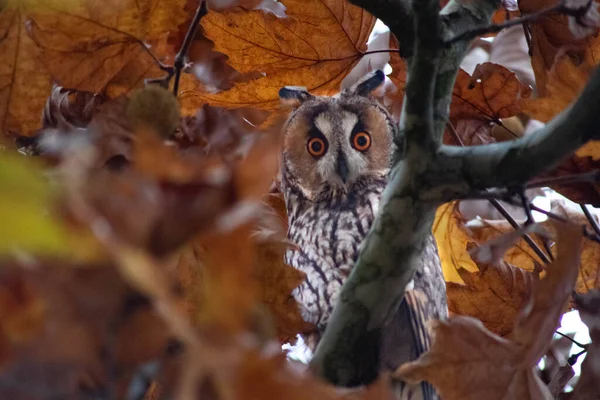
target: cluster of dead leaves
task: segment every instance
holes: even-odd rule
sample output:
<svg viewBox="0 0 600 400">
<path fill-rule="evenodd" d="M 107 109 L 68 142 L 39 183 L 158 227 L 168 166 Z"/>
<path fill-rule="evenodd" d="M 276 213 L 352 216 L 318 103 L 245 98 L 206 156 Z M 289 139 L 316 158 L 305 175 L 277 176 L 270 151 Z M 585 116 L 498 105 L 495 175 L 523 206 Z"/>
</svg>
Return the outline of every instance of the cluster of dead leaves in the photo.
<svg viewBox="0 0 600 400">
<path fill-rule="evenodd" d="M 0 11 L 0 128 L 22 152 L 42 156 L 36 161 L 16 156 L 8 140 L 0 152 L 0 314 L 0 397 L 13 399 L 85 396 L 140 397 L 153 380 L 150 399 L 207 396 L 321 398 L 346 397 L 281 356 L 278 345 L 314 328 L 302 320 L 290 293 L 304 277 L 282 262 L 287 247 L 285 207 L 273 181 L 277 174 L 280 142 L 277 92 L 282 85 L 303 85 L 316 94 L 333 94 L 364 54 L 376 18 L 343 0 L 212 0 L 191 45 L 176 99 L 158 86 L 139 91 L 149 81 L 165 83 L 199 3 L 195 1 L 125 0 L 9 0 Z M 528 382 L 528 396 L 548 394 L 532 368 L 546 350 L 571 288 L 582 294 L 600 287 L 598 245 L 584 238 L 580 245 L 577 232 L 557 242 L 556 262 L 546 267 L 506 223 L 465 227 L 453 203 L 439 209 L 434 229 L 446 278 L 451 312 L 478 318 L 482 324 L 466 317 L 436 324 L 437 340 L 431 353 L 397 372 L 403 379 L 431 381 L 446 398 L 479 398 L 495 392 L 522 399 Z M 575 100 L 596 64 L 597 36 L 574 37 L 564 16 L 546 15 L 529 25 L 538 98 L 508 68 L 488 62 L 477 66 L 472 76 L 461 70 L 456 81 L 445 143 L 476 146 L 521 136 L 503 125 L 508 118 L 549 120 Z M 591 143 L 548 175 L 556 177 L 596 169 L 599 149 Z M 390 58 L 395 93 L 386 93 L 385 103 L 396 117 L 401 107 L 407 73 L 404 62 L 395 51 Z M 555 189 L 578 202 L 599 204 L 597 184 L 559 185 Z M 579 300 L 578 305 L 589 314 L 593 341 L 589 354 L 596 356 L 598 312 L 591 301 Z M 352 397 L 389 398 L 385 378 L 364 392 L 352 393 Z M 594 364 L 588 361 L 576 393 L 592 394 Z M 546 1 L 519 1 L 521 15 L 547 8 Z M 482 248 L 494 256 L 483 259 L 473 251 L 488 240 L 496 240 Z M 582 215 L 555 209 L 579 224 L 587 223 Z M 483 356 L 485 369 L 471 362 Z M 500 11 L 493 20 L 499 23 L 507 15 Z M 547 232 L 565 233 L 545 223 Z M 390 38 L 390 49 L 399 49 L 396 39 Z M 532 234 L 539 245 L 546 237 Z M 502 379 L 490 379 L 501 368 Z"/>
</svg>

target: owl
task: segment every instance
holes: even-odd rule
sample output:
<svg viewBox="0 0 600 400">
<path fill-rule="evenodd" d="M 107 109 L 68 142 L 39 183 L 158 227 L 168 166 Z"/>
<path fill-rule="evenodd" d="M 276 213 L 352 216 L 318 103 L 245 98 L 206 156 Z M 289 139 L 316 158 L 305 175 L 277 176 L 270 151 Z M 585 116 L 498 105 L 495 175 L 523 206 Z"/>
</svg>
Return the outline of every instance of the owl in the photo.
<svg viewBox="0 0 600 400">
<path fill-rule="evenodd" d="M 314 349 L 327 324 L 340 295 L 342 285 L 354 266 L 364 238 L 369 231 L 378 210 L 380 199 L 386 185 L 394 152 L 399 150 L 394 145 L 401 142 L 397 125 L 388 112 L 370 94 L 386 80 L 382 71 L 375 71 L 350 88 L 332 97 L 314 96 L 301 87 L 285 87 L 278 91 L 282 102 L 293 109 L 283 128 L 283 144 L 281 189 L 284 194 L 288 216 L 288 239 L 297 245 L 285 254 L 286 263 L 306 274 L 306 280 L 291 293 L 300 306 L 303 318 L 317 326 L 319 332 L 306 338 L 310 348 Z M 430 339 L 424 323 L 429 320 L 444 318 L 447 313 L 445 286 L 434 240 L 431 236 L 421 255 L 422 263 L 402 304 L 384 328 L 377 342 L 377 354 L 365 355 L 370 360 L 364 364 L 365 369 L 361 384 L 374 379 L 380 369 L 395 369 L 402 363 L 415 359 L 430 347 Z M 401 397 L 408 399 L 432 399 L 436 396 L 431 386 L 425 383 L 417 387 L 407 388 Z"/>
</svg>

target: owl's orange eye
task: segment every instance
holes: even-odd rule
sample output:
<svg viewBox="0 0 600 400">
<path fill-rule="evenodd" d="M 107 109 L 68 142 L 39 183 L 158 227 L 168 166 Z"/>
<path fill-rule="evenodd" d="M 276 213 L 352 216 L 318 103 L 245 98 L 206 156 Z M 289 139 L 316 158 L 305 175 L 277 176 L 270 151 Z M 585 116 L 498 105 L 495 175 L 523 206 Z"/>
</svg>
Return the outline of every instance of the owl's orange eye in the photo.
<svg viewBox="0 0 600 400">
<path fill-rule="evenodd" d="M 309 153 L 314 156 L 319 157 L 323 155 L 325 153 L 326 149 L 326 144 L 324 140 L 318 137 L 313 137 L 308 141 L 307 148 Z"/>
<path fill-rule="evenodd" d="M 366 151 L 371 145 L 371 138 L 369 134 L 365 132 L 360 132 L 356 134 L 355 134 L 352 140 L 352 144 L 355 149 L 359 151 Z"/>
</svg>

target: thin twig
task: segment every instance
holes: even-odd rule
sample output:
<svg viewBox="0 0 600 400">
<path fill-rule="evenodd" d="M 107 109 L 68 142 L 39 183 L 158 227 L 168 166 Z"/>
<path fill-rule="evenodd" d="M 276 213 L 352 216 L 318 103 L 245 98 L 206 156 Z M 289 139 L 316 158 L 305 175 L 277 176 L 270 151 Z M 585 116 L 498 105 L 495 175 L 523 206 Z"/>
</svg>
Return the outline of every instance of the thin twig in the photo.
<svg viewBox="0 0 600 400">
<path fill-rule="evenodd" d="M 580 204 L 580 207 L 582 210 L 595 233 L 600 236 L 600 227 L 597 220 L 594 217 L 590 212 L 586 205 L 584 204 Z"/>
<path fill-rule="evenodd" d="M 560 332 L 561 331 L 556 330 L 555 333 L 569 340 L 573 343 L 579 347 L 583 349 L 586 349 L 588 346 L 584 344 L 582 344 L 569 336 Z"/>
<path fill-rule="evenodd" d="M 448 40 L 444 41 L 444 45 L 449 45 L 455 42 L 463 40 L 469 40 L 481 35 L 488 33 L 495 33 L 512 26 L 524 24 L 535 21 L 540 17 L 548 14 L 557 13 L 563 14 L 577 18 L 578 22 L 589 9 L 592 6 L 590 1 L 586 6 L 575 8 L 567 7 L 562 0 L 559 4 L 543 9 L 531 14 L 499 24 L 494 24 L 466 31 Z"/>
<path fill-rule="evenodd" d="M 177 96 L 179 88 L 179 84 L 182 70 L 185 66 L 188 51 L 196 34 L 201 18 L 207 14 L 206 0 L 201 0 L 193 19 L 188 29 L 181 47 L 174 60 L 174 73 L 175 79 L 173 89 L 173 94 Z"/>
<path fill-rule="evenodd" d="M 447 126 L 453 138 L 459 145 L 464 147 L 465 146 L 456 129 L 450 121 L 448 121 L 447 124 Z"/>
<path fill-rule="evenodd" d="M 533 224 L 535 221 L 532 214 L 532 210 L 531 209 L 529 200 L 525 194 L 524 190 L 518 190 L 518 195 L 521 201 L 522 205 L 522 206 L 526 214 L 527 219 L 525 223 L 525 225 Z"/>
<path fill-rule="evenodd" d="M 488 200 L 505 219 L 510 223 L 512 227 L 516 230 L 520 229 L 520 226 L 514 218 L 499 201 L 495 198 L 489 198 Z M 551 260 L 535 242 L 528 234 L 523 235 L 525 241 L 538 256 L 542 260 L 547 263 L 551 263 Z M 464 143 L 461 139 L 452 123 L 448 121 L 448 126 L 451 133 L 455 139 L 460 145 L 464 147 Z"/>
<path fill-rule="evenodd" d="M 565 223 L 572 222 L 567 218 L 559 215 L 550 211 L 545 210 L 539 207 L 532 203 L 528 204 L 532 210 L 541 213 L 545 215 L 549 218 Z M 585 237 L 590 240 L 600 243 L 600 235 L 593 232 L 589 231 L 587 226 L 583 225 L 582 226 L 584 238 Z M 522 206 L 521 202 L 517 200 L 513 199 L 504 199 L 504 201 L 512 205 L 518 206 Z"/>
<path fill-rule="evenodd" d="M 516 231 L 522 227 L 518 223 L 514 218 L 498 200 L 494 199 L 489 199 L 490 202 L 511 225 Z M 541 260 L 546 263 L 550 263 L 551 260 L 529 235 L 525 234 L 523 237 L 525 241 L 532 249 Z"/>
<path fill-rule="evenodd" d="M 585 348 L 578 353 L 571 355 L 567 360 L 568 364 L 572 366 L 572 365 L 576 364 L 579 357 L 580 356 L 585 353 L 587 352 L 587 348 Z"/>
<path fill-rule="evenodd" d="M 596 170 L 578 174 L 573 174 L 555 177 L 548 178 L 544 178 L 533 180 L 526 184 L 526 188 L 547 187 L 554 185 L 558 185 L 578 183 L 595 183 L 600 182 L 600 170 Z"/>
</svg>

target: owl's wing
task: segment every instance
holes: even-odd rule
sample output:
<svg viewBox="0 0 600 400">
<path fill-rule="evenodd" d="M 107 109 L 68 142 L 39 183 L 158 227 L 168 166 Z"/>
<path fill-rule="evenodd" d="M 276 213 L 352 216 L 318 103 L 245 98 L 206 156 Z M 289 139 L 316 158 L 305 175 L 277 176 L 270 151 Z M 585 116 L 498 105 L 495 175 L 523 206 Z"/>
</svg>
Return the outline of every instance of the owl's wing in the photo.
<svg viewBox="0 0 600 400">
<path fill-rule="evenodd" d="M 406 292 L 405 297 L 396 314 L 386 327 L 382 335 L 382 348 L 381 359 L 384 367 L 389 370 L 396 370 L 401 364 L 414 360 L 431 347 L 431 337 L 427 326 L 429 321 L 447 317 L 447 309 L 445 285 L 436 246 L 433 237 L 429 241 L 422 255 L 422 268 L 416 272 L 414 280 L 414 289 Z M 426 382 L 412 386 L 399 382 L 395 389 L 398 399 L 415 400 L 419 399 L 430 400 L 438 399 L 436 392 L 430 384 Z"/>
</svg>

